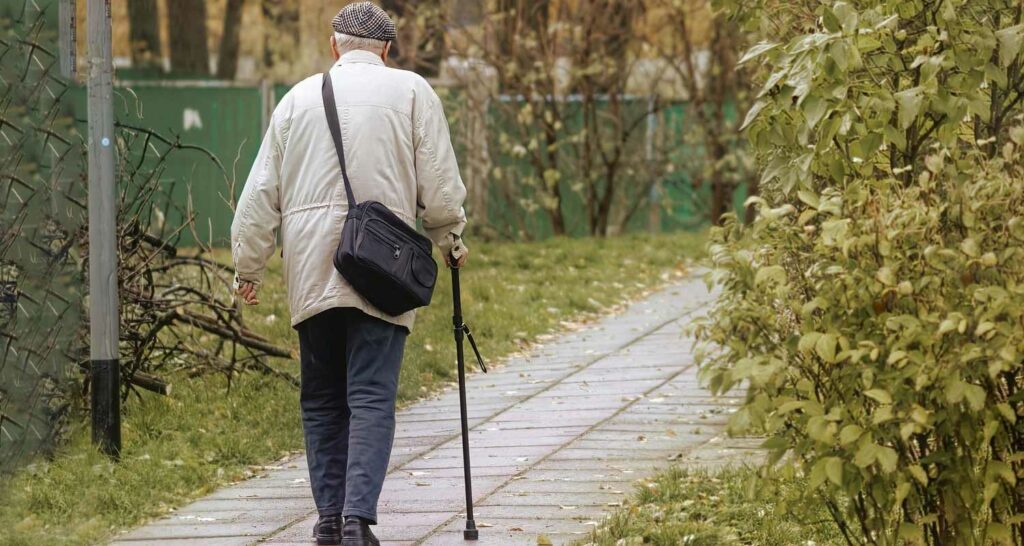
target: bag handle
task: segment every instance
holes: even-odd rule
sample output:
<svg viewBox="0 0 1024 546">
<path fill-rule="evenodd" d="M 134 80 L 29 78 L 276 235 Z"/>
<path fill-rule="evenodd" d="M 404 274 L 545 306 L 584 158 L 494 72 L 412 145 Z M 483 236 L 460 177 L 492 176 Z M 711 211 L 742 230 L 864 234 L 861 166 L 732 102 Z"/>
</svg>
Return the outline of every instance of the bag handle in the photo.
<svg viewBox="0 0 1024 546">
<path fill-rule="evenodd" d="M 323 73 L 322 94 L 326 117 L 328 126 L 330 130 L 340 164 L 349 208 L 350 211 L 357 205 L 347 173 L 343 144 L 337 110 L 332 83 L 332 79 L 329 72 Z"/>
</svg>

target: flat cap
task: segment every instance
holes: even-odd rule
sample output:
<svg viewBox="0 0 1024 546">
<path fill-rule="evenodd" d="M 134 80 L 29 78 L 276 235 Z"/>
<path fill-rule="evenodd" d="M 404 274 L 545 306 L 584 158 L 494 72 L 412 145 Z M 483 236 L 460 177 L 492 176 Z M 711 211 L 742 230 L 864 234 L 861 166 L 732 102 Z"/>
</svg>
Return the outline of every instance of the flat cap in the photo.
<svg viewBox="0 0 1024 546">
<path fill-rule="evenodd" d="M 342 8 L 332 20 L 332 26 L 335 31 L 347 35 L 385 41 L 394 41 L 396 37 L 396 28 L 394 23 L 387 13 L 380 7 L 369 1 L 352 3 Z"/>
</svg>

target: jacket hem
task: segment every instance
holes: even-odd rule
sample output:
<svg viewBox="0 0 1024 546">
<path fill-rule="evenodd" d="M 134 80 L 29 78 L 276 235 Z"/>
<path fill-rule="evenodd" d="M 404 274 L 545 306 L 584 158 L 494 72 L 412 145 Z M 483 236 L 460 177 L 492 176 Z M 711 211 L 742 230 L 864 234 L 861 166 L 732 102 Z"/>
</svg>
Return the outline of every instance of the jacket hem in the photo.
<svg viewBox="0 0 1024 546">
<path fill-rule="evenodd" d="M 356 308 L 368 315 L 405 328 L 411 332 L 415 319 L 415 311 L 410 311 L 397 316 L 388 315 L 377 309 L 358 296 L 350 295 L 339 295 L 334 297 L 327 297 L 314 304 L 307 306 L 300 311 L 292 314 L 291 324 L 293 328 L 303 321 L 320 313 L 333 308 Z"/>
</svg>

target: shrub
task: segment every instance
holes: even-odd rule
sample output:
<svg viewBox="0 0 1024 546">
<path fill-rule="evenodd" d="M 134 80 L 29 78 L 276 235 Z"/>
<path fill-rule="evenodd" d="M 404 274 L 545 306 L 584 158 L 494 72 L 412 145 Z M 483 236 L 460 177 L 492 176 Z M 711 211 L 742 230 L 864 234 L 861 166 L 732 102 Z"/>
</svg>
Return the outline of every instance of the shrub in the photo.
<svg viewBox="0 0 1024 546">
<path fill-rule="evenodd" d="M 759 44 L 746 57 L 764 59 L 767 80 L 746 124 L 764 169 L 758 219 L 746 228 L 733 220 L 713 233 L 710 249 L 722 295 L 713 312 L 698 327 L 703 375 L 715 392 L 748 386 L 748 397 L 729 423 L 733 432 L 763 431 L 781 473 L 804 472 L 810 483 L 806 494 L 823 500 L 849 544 L 963 544 L 1024 543 L 1024 489 L 1017 483 L 1024 471 L 1024 365 L 1024 130 L 1019 123 L 1024 84 L 1020 51 L 1024 35 L 1020 5 L 994 0 L 937 2 L 870 1 L 813 7 L 815 29 L 783 44 Z"/>
</svg>

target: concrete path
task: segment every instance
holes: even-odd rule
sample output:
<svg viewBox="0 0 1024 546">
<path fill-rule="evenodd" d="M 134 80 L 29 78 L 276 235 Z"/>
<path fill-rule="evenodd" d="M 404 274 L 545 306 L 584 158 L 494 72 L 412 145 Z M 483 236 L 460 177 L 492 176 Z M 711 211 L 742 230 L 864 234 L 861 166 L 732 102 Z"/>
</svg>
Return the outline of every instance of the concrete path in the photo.
<svg viewBox="0 0 1024 546">
<path fill-rule="evenodd" d="M 557 545 L 583 538 L 633 490 L 636 481 L 674 463 L 716 466 L 727 460 L 755 460 L 758 454 L 748 442 L 725 439 L 721 430 L 733 399 L 712 399 L 698 384 L 692 354 L 693 342 L 682 329 L 693 316 L 704 311 L 711 297 L 702 281 L 694 276 L 676 282 L 621 312 L 537 348 L 525 356 L 510 359 L 489 374 L 473 374 L 468 382 L 476 519 L 482 545 L 537 544 L 541 533 Z M 395 446 L 379 508 L 378 537 L 387 545 L 463 545 L 464 498 L 457 390 L 451 390 L 400 411 Z M 220 490 L 154 522 L 117 538 L 121 546 L 168 545 L 311 544 L 311 529 L 316 519 L 304 456 L 272 467 L 265 475 Z"/>
</svg>

